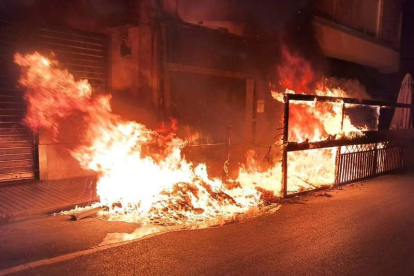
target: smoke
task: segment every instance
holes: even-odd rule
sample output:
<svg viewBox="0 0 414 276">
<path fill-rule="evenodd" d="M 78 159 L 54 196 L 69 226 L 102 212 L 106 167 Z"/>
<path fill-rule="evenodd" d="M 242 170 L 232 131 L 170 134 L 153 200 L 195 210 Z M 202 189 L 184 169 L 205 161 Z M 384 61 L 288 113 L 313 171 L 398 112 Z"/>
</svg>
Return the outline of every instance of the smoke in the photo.
<svg viewBox="0 0 414 276">
<path fill-rule="evenodd" d="M 273 91 L 277 91 L 282 93 L 287 89 L 299 93 L 314 95 L 321 94 L 321 91 L 332 90 L 336 90 L 336 95 L 332 95 L 330 96 L 348 97 L 362 99 L 369 99 L 370 97 L 366 90 L 365 86 L 361 84 L 358 80 L 354 79 L 337 78 L 333 76 L 326 77 L 326 70 L 316 67 L 298 51 L 288 48 L 285 44 L 282 47 L 282 59 L 276 69 L 278 83 L 271 83 L 271 87 Z M 280 98 L 281 94 L 275 96 Z"/>
<path fill-rule="evenodd" d="M 266 0 L 257 1 L 251 0 L 238 1 L 236 0 L 206 0 L 202 1 L 180 0 L 167 0 L 163 2 L 164 10 L 168 16 L 179 19 L 186 22 L 203 24 L 201 25 L 214 28 L 220 28 L 220 24 L 224 24 L 224 22 L 231 22 L 233 27 L 237 27 L 243 36 L 259 39 L 268 40 L 277 40 L 281 32 L 289 22 L 296 21 L 294 18 L 299 14 L 301 16 L 305 14 L 303 11 L 311 1 L 307 0 L 278 1 Z M 222 25 L 223 29 L 231 25 Z M 232 32 L 231 27 L 227 31 Z"/>
<path fill-rule="evenodd" d="M 347 95 L 352 98 L 363 99 L 369 99 L 371 98 L 367 92 L 365 86 L 360 83 L 359 80 L 353 79 L 348 79 L 332 77 L 328 77 L 327 80 L 327 85 L 331 88 L 340 88 L 345 91 L 346 91 Z"/>
<path fill-rule="evenodd" d="M 77 0 L 72 1 L 60 0 L 14 0 L 12 1 L 0 1 L 0 18 L 6 21 L 15 21 L 21 23 L 40 25 L 49 25 L 69 27 L 92 31 L 102 31 L 105 27 L 129 24 L 133 24 L 138 22 L 138 5 L 140 1 L 130 0 L 91 0 L 87 1 Z"/>
</svg>

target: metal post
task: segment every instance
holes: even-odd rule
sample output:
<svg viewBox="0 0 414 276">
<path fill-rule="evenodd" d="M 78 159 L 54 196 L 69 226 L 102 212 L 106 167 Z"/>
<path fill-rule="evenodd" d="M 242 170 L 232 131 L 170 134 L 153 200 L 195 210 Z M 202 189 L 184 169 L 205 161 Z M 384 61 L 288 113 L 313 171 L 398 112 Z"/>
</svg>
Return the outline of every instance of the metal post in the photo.
<svg viewBox="0 0 414 276">
<path fill-rule="evenodd" d="M 226 158 L 223 165 L 223 174 L 222 179 L 223 181 L 227 181 L 229 177 L 229 170 L 231 151 L 231 127 L 229 124 L 227 127 L 227 143 L 225 153 L 225 158 Z"/>
<path fill-rule="evenodd" d="M 399 147 L 400 158 L 399 163 L 399 168 L 400 170 L 403 169 L 404 165 L 404 146 L 400 146 L 402 147 Z"/>
<path fill-rule="evenodd" d="M 39 134 L 37 133 L 33 133 L 33 141 L 32 148 L 33 146 L 32 156 L 34 164 L 34 172 L 35 178 L 36 180 L 40 180 L 40 175 L 39 156 Z"/>
<path fill-rule="evenodd" d="M 341 131 L 343 131 L 343 126 L 345 114 L 345 102 L 343 102 L 342 105 L 342 110 L 341 114 L 342 112 L 341 116 L 342 114 L 341 123 Z"/>
<path fill-rule="evenodd" d="M 334 185 L 338 185 L 340 182 L 340 175 L 341 171 L 340 170 L 340 166 L 342 165 L 340 161 L 341 157 L 341 146 L 340 146 L 336 148 L 335 168 L 335 181 Z M 341 133 L 343 130 L 343 126 L 345 114 L 345 102 L 343 102 L 342 104 L 342 108 L 341 129 Z"/>
<path fill-rule="evenodd" d="M 227 140 L 228 144 L 227 144 L 229 148 L 231 144 L 231 127 L 229 124 L 227 127 L 227 134 L 228 138 Z"/>
<path fill-rule="evenodd" d="M 376 175 L 377 173 L 377 165 L 378 159 L 377 161 L 378 157 L 378 143 L 375 143 L 374 152 L 373 168 L 373 170 L 372 175 Z"/>
<path fill-rule="evenodd" d="M 339 184 L 340 182 L 340 168 L 341 164 L 340 159 L 341 151 L 341 147 L 337 147 L 336 149 L 335 166 L 335 180 L 334 184 L 335 186 Z"/>
<path fill-rule="evenodd" d="M 289 94 L 286 93 L 284 96 L 284 123 L 283 142 L 283 146 L 282 167 L 282 177 L 283 197 L 286 198 L 287 196 L 287 184 L 288 186 L 287 180 L 288 176 L 287 159 L 287 147 L 289 136 L 288 138 L 289 124 L 289 100 L 290 102 Z"/>
<path fill-rule="evenodd" d="M 228 125 L 227 129 L 228 133 L 227 131 L 228 138 L 227 136 L 227 146 L 226 157 L 229 163 L 230 159 L 231 151 L 231 125 Z"/>
</svg>

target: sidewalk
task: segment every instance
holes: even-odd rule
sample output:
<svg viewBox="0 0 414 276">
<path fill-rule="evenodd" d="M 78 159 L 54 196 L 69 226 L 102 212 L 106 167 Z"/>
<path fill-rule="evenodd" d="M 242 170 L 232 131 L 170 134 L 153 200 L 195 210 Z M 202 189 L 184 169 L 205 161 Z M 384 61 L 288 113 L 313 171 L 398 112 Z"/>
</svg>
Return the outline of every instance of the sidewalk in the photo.
<svg viewBox="0 0 414 276">
<path fill-rule="evenodd" d="M 77 205 L 84 205 L 97 200 L 96 191 L 96 180 L 92 177 L 75 179 L 48 181 L 38 181 L 27 183 L 17 183 L 4 186 L 0 186 L 0 222 L 8 221 L 21 218 L 37 215 L 45 215 L 73 208 Z"/>
</svg>

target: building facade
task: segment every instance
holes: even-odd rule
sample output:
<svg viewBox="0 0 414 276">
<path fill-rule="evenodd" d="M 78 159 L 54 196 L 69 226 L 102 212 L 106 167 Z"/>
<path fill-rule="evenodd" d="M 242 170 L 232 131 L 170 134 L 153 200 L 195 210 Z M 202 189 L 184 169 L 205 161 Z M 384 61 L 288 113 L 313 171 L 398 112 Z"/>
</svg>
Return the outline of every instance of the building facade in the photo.
<svg viewBox="0 0 414 276">
<path fill-rule="evenodd" d="M 174 0 L 141 0 L 128 2 L 128 23 L 89 27 L 84 28 L 107 37 L 107 64 L 93 74 L 77 76 L 92 79 L 100 73 L 108 75 L 106 89 L 112 92 L 114 111 L 125 119 L 139 121 L 155 129 L 160 122 L 169 122 L 170 118 L 177 118 L 180 126 L 178 135 L 190 141 L 193 158 L 205 156 L 220 164 L 227 158 L 223 147 L 230 144 L 256 150 L 259 156 L 266 156 L 280 133 L 283 106 L 272 98 L 269 83 L 278 81 L 275 71 L 277 67 L 285 36 L 293 48 L 312 60 L 314 49 L 320 52 L 315 60 L 324 59 L 330 60 L 331 72 L 340 72 L 338 63 L 344 62 L 347 71 L 369 70 L 372 78 L 384 79 L 400 70 L 400 41 L 403 0 L 298 0 L 275 4 L 274 1 L 258 1 L 212 0 L 208 1 Z M 82 169 L 65 149 L 74 142 L 64 133 L 65 141 L 52 141 L 47 134 L 40 132 L 35 140 L 34 170 L 38 170 L 38 177 L 42 180 L 62 179 L 87 176 L 92 174 Z M 77 28 L 81 25 L 78 21 L 63 24 Z M 11 179 L 19 179 L 19 174 L 14 174 Z M 50 49 L 56 51 L 59 60 L 59 49 Z M 209 152 L 203 149 L 209 144 Z M 235 159 L 243 159 L 243 154 Z M 359 78 L 357 73 L 352 76 Z"/>
</svg>

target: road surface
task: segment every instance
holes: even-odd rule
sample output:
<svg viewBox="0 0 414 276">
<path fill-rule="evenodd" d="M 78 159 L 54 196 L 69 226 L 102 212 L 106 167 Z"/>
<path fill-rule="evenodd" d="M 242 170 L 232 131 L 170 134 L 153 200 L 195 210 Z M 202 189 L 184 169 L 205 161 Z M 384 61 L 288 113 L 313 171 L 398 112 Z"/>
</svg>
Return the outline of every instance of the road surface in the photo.
<svg viewBox="0 0 414 276">
<path fill-rule="evenodd" d="M 15 271 L 11 275 L 196 275 L 414 275 L 414 174 L 385 176 L 327 192 L 320 192 L 283 204 L 282 208 L 273 214 L 242 223 L 207 229 L 172 232 L 110 247 L 96 247 L 109 232 L 131 232 L 138 226 L 133 224 L 108 222 L 94 218 L 73 222 L 61 216 L 30 220 L 0 226 L 0 276 Z"/>
</svg>

